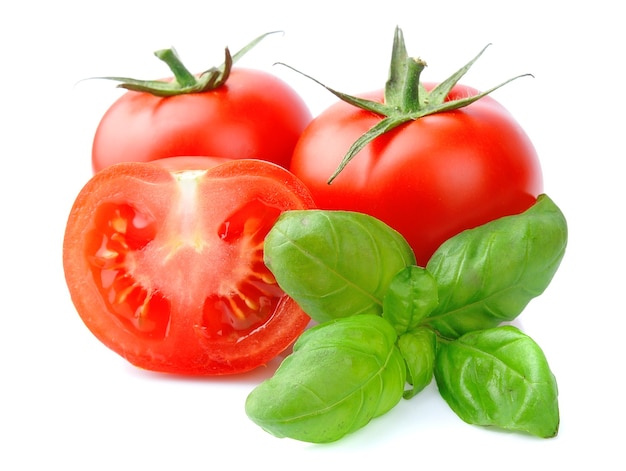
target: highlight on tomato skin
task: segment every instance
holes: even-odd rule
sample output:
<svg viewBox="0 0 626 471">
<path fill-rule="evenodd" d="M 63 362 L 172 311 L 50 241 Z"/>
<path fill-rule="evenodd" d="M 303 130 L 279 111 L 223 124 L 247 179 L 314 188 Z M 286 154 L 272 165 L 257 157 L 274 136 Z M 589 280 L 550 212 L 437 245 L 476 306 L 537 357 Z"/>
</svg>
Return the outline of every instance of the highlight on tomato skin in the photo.
<svg viewBox="0 0 626 471">
<path fill-rule="evenodd" d="M 68 218 L 63 247 L 63 261 L 66 280 L 74 305 L 85 324 L 100 341 L 138 367 L 155 371 L 188 375 L 217 375 L 241 373 L 265 364 L 286 349 L 304 330 L 311 319 L 280 288 L 263 262 L 264 237 L 284 210 L 314 208 L 309 190 L 292 174 L 275 164 L 258 160 L 174 159 L 149 163 L 120 163 L 98 172 L 79 193 Z"/>
</svg>

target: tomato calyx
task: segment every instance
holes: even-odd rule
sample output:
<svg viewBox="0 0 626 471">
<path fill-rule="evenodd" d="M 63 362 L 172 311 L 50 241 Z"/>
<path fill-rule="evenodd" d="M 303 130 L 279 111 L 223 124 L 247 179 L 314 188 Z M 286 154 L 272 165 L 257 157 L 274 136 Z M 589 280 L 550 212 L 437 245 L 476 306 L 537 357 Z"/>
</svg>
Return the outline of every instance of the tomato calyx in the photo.
<svg viewBox="0 0 626 471">
<path fill-rule="evenodd" d="M 485 46 L 474 58 L 446 79 L 430 90 L 426 89 L 420 80 L 421 73 L 428 64 L 420 58 L 410 57 L 407 53 L 403 34 L 400 28 L 396 27 L 395 31 L 388 79 L 385 86 L 383 103 L 343 93 L 325 85 L 316 79 L 299 71 L 288 65 L 282 64 L 316 82 L 343 101 L 362 109 L 380 115 L 382 119 L 354 142 L 348 150 L 337 168 L 327 181 L 329 185 L 339 174 L 356 154 L 369 143 L 378 137 L 405 123 L 430 115 L 462 108 L 471 104 L 514 80 L 532 74 L 522 74 L 507 80 L 487 90 L 474 95 L 452 100 L 448 99 L 448 94 L 490 45 Z"/>
<path fill-rule="evenodd" d="M 219 67 L 212 67 L 196 76 L 187 69 L 174 48 L 164 49 L 155 51 L 154 55 L 167 64 L 173 74 L 173 79 L 169 81 L 159 80 L 141 80 L 124 77 L 99 77 L 102 79 L 120 82 L 118 88 L 147 93 L 161 97 L 165 97 L 193 93 L 200 93 L 210 91 L 218 88 L 225 84 L 230 74 L 232 67 L 238 60 L 267 36 L 279 32 L 275 31 L 260 35 L 232 56 L 228 47 L 225 48 L 225 60 Z"/>
</svg>

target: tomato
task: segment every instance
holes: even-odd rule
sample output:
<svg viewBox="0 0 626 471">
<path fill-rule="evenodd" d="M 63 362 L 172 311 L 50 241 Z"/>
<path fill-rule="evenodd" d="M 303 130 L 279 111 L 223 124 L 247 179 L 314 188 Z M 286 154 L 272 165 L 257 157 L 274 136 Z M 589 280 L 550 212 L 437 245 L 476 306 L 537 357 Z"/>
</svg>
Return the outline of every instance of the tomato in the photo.
<svg viewBox="0 0 626 471">
<path fill-rule="evenodd" d="M 230 158 L 250 158 L 267 160 L 288 168 L 293 149 L 302 131 L 311 119 L 310 111 L 300 96 L 282 80 L 266 72 L 249 69 L 233 69 L 225 84 L 210 91 L 163 97 L 140 91 L 127 91 L 106 111 L 97 128 L 92 148 L 92 167 L 95 172 L 115 163 L 127 161 L 149 161 L 161 158 L 183 155 L 206 155 Z"/>
<path fill-rule="evenodd" d="M 191 375 L 216 375 L 240 373 L 264 364 L 286 349 L 305 328 L 310 319 L 278 286 L 263 262 L 263 238 L 284 210 L 312 208 L 314 203 L 306 187 L 286 170 L 274 164 L 256 160 L 236 160 L 220 163 L 222 159 L 207 159 L 204 167 L 198 163 L 201 159 L 174 158 L 148 163 L 122 163 L 111 166 L 95 174 L 79 193 L 68 218 L 63 247 L 63 261 L 66 280 L 74 305 L 85 324 L 100 341 L 138 367 L 154 371 Z"/>
<path fill-rule="evenodd" d="M 526 134 L 505 108 L 488 95 L 463 108 L 435 113 L 405 123 L 370 142 L 353 158 L 331 183 L 327 182 L 352 144 L 382 119 L 379 115 L 341 101 L 322 112 L 304 131 L 295 149 L 290 170 L 309 187 L 318 206 L 324 209 L 345 209 L 367 213 L 380 219 L 401 233 L 412 246 L 419 264 L 424 265 L 441 243 L 460 232 L 503 216 L 519 213 L 531 206 L 543 188 L 541 169 L 536 151 Z M 470 87 L 456 84 L 447 96 L 447 101 L 474 95 L 478 92 Z M 383 102 L 383 91 L 363 96 L 372 101 Z M 432 89 L 433 84 L 425 84 L 425 89 Z"/>
</svg>

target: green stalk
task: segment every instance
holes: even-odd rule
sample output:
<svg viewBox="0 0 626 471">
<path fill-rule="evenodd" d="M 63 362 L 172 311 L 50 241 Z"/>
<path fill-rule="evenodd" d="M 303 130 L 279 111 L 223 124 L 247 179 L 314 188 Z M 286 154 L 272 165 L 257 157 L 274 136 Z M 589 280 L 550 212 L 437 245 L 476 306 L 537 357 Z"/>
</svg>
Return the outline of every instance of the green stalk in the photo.
<svg viewBox="0 0 626 471">
<path fill-rule="evenodd" d="M 419 59 L 408 59 L 406 62 L 406 79 L 404 83 L 404 92 L 402 98 L 402 111 L 409 114 L 418 113 L 421 107 L 420 98 L 420 75 L 426 66 L 425 62 L 418 58 Z"/>
<path fill-rule="evenodd" d="M 155 55 L 161 60 L 166 63 L 174 75 L 175 82 L 182 88 L 188 88 L 196 85 L 198 81 L 194 75 L 185 67 L 174 48 L 164 49 L 155 52 Z"/>
</svg>

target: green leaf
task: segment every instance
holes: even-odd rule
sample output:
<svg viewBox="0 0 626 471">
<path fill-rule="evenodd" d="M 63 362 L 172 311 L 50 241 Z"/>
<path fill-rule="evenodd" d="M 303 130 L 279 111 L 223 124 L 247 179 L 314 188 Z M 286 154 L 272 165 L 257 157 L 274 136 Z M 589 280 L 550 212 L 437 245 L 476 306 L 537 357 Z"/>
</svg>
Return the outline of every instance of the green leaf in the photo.
<svg viewBox="0 0 626 471">
<path fill-rule="evenodd" d="M 370 420 L 387 412 L 399 402 L 402 396 L 406 380 L 406 370 L 403 359 L 395 344 L 397 336 L 393 328 L 380 316 L 362 315 L 335 320 L 309 329 L 297 340 L 292 353 L 282 363 L 273 377 L 263 382 L 252 391 L 246 401 L 246 412 L 249 418 L 268 432 L 278 437 L 287 437 L 307 442 L 322 443 L 335 441 L 367 424 Z"/>
<path fill-rule="evenodd" d="M 452 342 L 442 341 L 438 348 L 435 367 L 435 377 L 441 395 L 460 418 L 470 424 L 492 426 L 514 431 L 519 431 L 546 438 L 555 436 L 558 432 L 559 423 L 558 394 L 556 380 L 540 347 L 529 337 L 513 326 L 503 326 L 469 333 Z"/>
<path fill-rule="evenodd" d="M 383 299 L 383 317 L 387 319 L 400 335 L 419 326 L 422 320 L 434 310 L 438 303 L 438 297 L 436 280 L 427 270 L 415 265 L 411 265 L 402 270 L 393 278 Z"/>
<path fill-rule="evenodd" d="M 524 213 L 495 220 L 482 226 L 461 233 L 445 242 L 435 253 L 426 266 L 438 283 L 439 303 L 425 322 L 443 336 L 449 338 L 456 338 L 468 332 L 496 326 L 505 321 L 511 321 L 522 311 L 531 299 L 541 294 L 549 284 L 561 261 L 567 245 L 567 223 L 562 213 L 550 198 L 542 194 L 533 206 Z"/>
<path fill-rule="evenodd" d="M 415 257 L 410 247 L 401 235 L 377 219 L 361 213 L 340 211 L 303 210 L 283 213 L 266 237 L 264 249 L 265 263 L 274 275 L 280 287 L 301 306 L 308 315 L 318 322 L 359 314 L 381 314 L 384 295 L 395 274 L 407 266 L 415 263 Z"/>
<path fill-rule="evenodd" d="M 407 381 L 413 387 L 405 391 L 403 397 L 409 400 L 431 383 L 433 376 L 436 347 L 436 335 L 432 330 L 426 327 L 421 327 L 409 332 L 405 333 L 399 337 L 397 344 L 401 354 L 405 361 L 407 368 Z"/>
</svg>

